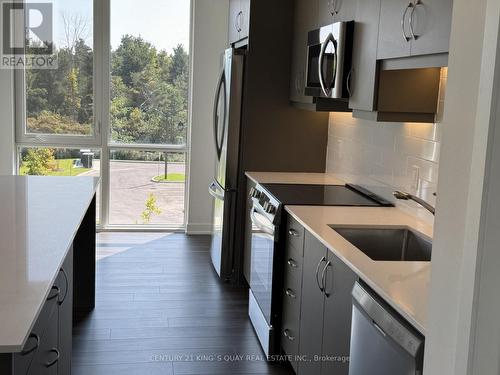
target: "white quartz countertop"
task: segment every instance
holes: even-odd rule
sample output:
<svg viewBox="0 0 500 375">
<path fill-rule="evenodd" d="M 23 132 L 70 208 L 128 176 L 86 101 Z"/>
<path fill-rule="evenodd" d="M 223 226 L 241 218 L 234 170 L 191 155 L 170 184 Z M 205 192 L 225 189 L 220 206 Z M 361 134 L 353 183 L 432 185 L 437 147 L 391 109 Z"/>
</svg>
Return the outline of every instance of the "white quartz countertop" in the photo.
<svg viewBox="0 0 500 375">
<path fill-rule="evenodd" d="M 343 185 L 346 183 L 339 179 L 332 174 L 324 173 L 301 173 L 279 172 L 246 172 L 246 176 L 256 183 L 264 184 L 265 183 L 290 184 L 302 184 L 325 185 Z"/>
<path fill-rule="evenodd" d="M 408 227 L 423 234 L 431 239 L 433 235 L 432 226 L 409 215 L 397 208 L 328 207 L 300 206 L 286 206 L 285 209 L 322 243 L 350 267 L 365 282 L 405 318 L 411 324 L 424 335 L 426 334 L 430 276 L 430 264 L 426 262 L 402 262 L 374 261 L 334 231 L 328 225 L 344 225 L 394 227 Z"/>
<path fill-rule="evenodd" d="M 44 177 L 0 176 L 0 349 L 0 353 L 17 352 L 21 351 L 45 301 L 77 231 L 96 191 L 98 179 L 93 177 Z"/>
</svg>

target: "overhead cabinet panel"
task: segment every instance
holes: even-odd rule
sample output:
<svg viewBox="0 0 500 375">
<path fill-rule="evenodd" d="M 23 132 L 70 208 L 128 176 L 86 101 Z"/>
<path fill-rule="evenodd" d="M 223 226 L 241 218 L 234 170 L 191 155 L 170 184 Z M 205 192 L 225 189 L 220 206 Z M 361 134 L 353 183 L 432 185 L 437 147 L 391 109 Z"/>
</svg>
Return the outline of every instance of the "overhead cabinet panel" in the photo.
<svg viewBox="0 0 500 375">
<path fill-rule="evenodd" d="M 408 0 L 382 0 L 380 13 L 377 55 L 377 59 L 383 59 L 409 56 L 411 52 L 411 43 L 408 19 L 411 9 L 410 4 Z"/>
<path fill-rule="evenodd" d="M 250 0 L 230 0 L 229 5 L 229 28 L 228 35 L 229 43 L 232 44 L 249 37 L 250 21 Z"/>
<path fill-rule="evenodd" d="M 229 3 L 229 25 L 228 34 L 229 44 L 234 43 L 240 40 L 239 34 L 240 26 L 239 28 L 240 6 L 240 0 L 231 0 Z"/>
<path fill-rule="evenodd" d="M 451 27 L 453 0 L 417 0 L 415 3 L 409 22 L 411 27 L 410 31 L 414 36 L 411 45 L 411 55 L 415 56 L 417 55 L 441 53 L 447 53 L 449 50 L 449 46 Z"/>
<path fill-rule="evenodd" d="M 319 26 L 323 26 L 331 24 L 336 22 L 340 22 L 351 21 L 355 19 L 356 13 L 356 8 L 358 0 L 319 0 L 318 17 Z"/>
<path fill-rule="evenodd" d="M 313 104 L 313 98 L 309 96 L 304 95 L 306 72 L 307 42 L 307 38 L 308 32 L 318 27 L 318 0 L 295 0 L 293 40 L 293 47 L 291 76 L 290 85 L 290 100 L 296 103 Z"/>
<path fill-rule="evenodd" d="M 382 0 L 380 17 L 377 59 L 384 59 L 424 55 L 448 52 L 451 27 L 453 0 Z"/>
<path fill-rule="evenodd" d="M 239 25 L 240 29 L 239 36 L 240 40 L 244 39 L 249 37 L 250 21 L 250 17 L 251 9 L 250 11 L 251 1 L 249 0 L 240 0 L 240 8 Z"/>
<path fill-rule="evenodd" d="M 356 21 L 354 33 L 353 62 L 353 67 L 350 79 L 351 94 L 349 102 L 349 108 L 367 111 L 374 111 L 375 99 L 375 93 L 377 77 L 377 48 L 380 8 L 381 0 L 357 0 L 358 8 L 356 14 Z"/>
</svg>

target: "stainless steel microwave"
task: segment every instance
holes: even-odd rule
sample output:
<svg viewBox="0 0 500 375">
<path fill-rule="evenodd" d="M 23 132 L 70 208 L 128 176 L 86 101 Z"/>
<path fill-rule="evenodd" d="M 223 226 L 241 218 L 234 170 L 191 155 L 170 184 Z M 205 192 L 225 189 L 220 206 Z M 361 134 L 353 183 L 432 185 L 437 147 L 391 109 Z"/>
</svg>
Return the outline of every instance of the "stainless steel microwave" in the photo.
<svg viewBox="0 0 500 375">
<path fill-rule="evenodd" d="M 349 99 L 351 90 L 350 83 L 352 68 L 352 58 L 354 27 L 354 21 L 347 22 L 339 22 L 308 32 L 307 59 L 305 95 L 309 96 L 338 99 Z"/>
</svg>

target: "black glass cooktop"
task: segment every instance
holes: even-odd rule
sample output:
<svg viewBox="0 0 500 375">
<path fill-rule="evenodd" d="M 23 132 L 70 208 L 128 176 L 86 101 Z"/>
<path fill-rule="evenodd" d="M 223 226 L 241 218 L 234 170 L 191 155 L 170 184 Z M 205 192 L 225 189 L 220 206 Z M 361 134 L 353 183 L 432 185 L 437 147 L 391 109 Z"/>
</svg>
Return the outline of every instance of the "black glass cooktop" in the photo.
<svg viewBox="0 0 500 375">
<path fill-rule="evenodd" d="M 354 185 L 343 186 L 337 185 L 307 185 L 285 184 L 263 184 L 262 186 L 282 204 L 289 205 L 303 205 L 326 206 L 364 206 L 368 207 L 387 206 L 391 206 L 391 203 L 386 201 L 359 187 Z"/>
</svg>

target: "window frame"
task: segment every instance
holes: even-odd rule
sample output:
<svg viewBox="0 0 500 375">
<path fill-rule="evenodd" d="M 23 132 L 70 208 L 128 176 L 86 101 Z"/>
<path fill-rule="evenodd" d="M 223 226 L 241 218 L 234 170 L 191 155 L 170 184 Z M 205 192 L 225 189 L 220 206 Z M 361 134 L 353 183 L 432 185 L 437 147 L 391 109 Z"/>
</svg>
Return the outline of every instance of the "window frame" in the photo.
<svg viewBox="0 0 500 375">
<path fill-rule="evenodd" d="M 15 136 L 16 143 L 15 148 L 16 174 L 18 174 L 21 162 L 18 150 L 23 147 L 80 148 L 88 148 L 99 149 L 101 154 L 100 187 L 100 223 L 97 230 L 116 231 L 156 231 L 160 230 L 179 231 L 184 231 L 187 223 L 189 174 L 191 117 L 190 112 L 190 99 L 188 99 L 188 116 L 186 136 L 186 142 L 182 144 L 160 144 L 116 143 L 111 140 L 111 120 L 110 116 L 111 94 L 111 0 L 93 0 L 93 50 L 94 54 L 93 69 L 93 91 L 94 97 L 93 110 L 94 120 L 93 135 L 86 136 L 53 134 L 35 134 L 27 132 L 26 115 L 26 101 L 25 70 L 15 70 L 14 76 Z M 109 224 L 110 202 L 110 152 L 114 150 L 130 150 L 179 153 L 185 154 L 186 172 L 186 178 L 184 184 L 184 215 L 182 227 L 175 225 L 142 224 L 138 225 L 119 225 Z M 14 25 L 16 33 L 24 32 L 24 25 Z M 190 0 L 190 24 L 194 21 L 192 12 L 193 4 Z M 191 71 L 191 57 L 192 53 L 190 44 L 189 49 L 189 68 Z M 191 91 L 191 76 L 187 89 Z"/>
<path fill-rule="evenodd" d="M 97 22 L 101 22 L 104 20 L 99 18 L 99 13 L 95 10 L 105 2 L 109 2 L 111 0 L 98 1 L 100 0 L 93 0 L 93 15 L 92 19 L 93 35 L 93 49 L 94 53 L 93 66 L 93 93 L 94 97 L 93 110 L 94 119 L 93 122 L 93 135 L 49 134 L 28 133 L 27 129 L 26 106 L 26 75 L 24 69 L 17 69 L 14 73 L 14 87 L 15 125 L 15 136 L 17 145 L 21 144 L 44 145 L 50 144 L 62 147 L 67 146 L 75 146 L 82 145 L 86 147 L 90 146 L 101 147 L 102 143 L 101 126 L 102 121 L 98 114 L 99 101 L 101 94 L 98 92 L 96 83 L 97 79 L 96 74 L 100 58 L 97 54 L 96 44 L 100 38 L 96 38 L 96 32 L 100 31 Z M 14 33 L 21 35 L 25 35 L 25 24 L 14 23 Z"/>
</svg>

